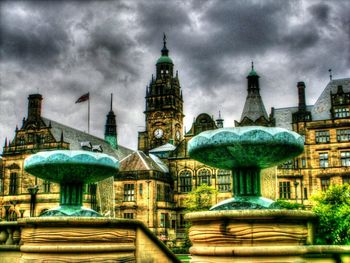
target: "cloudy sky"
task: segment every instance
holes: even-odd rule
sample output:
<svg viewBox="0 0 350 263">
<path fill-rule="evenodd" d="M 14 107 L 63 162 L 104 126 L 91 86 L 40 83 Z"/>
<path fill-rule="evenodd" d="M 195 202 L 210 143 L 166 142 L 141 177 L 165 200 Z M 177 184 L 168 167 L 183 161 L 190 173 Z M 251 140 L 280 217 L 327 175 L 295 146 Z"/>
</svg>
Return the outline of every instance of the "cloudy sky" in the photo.
<svg viewBox="0 0 350 263">
<path fill-rule="evenodd" d="M 350 0 L 320 1 L 259 1 L 199 0 L 185 1 L 139 0 L 111 1 L 0 1 L 0 144 L 4 143 L 5 137 L 12 139 L 16 125 L 20 127 L 23 117 L 27 117 L 27 98 L 29 94 L 40 92 L 43 96 L 43 116 L 81 130 L 87 130 L 87 103 L 75 104 L 75 100 L 82 94 L 90 92 L 91 100 L 91 133 L 103 138 L 105 117 L 109 110 L 110 93 L 114 94 L 114 110 L 117 115 L 119 144 L 137 149 L 137 131 L 144 130 L 145 89 L 155 71 L 155 63 L 159 56 L 164 31 L 167 35 L 170 54 L 178 71 L 184 97 L 185 125 L 189 129 L 194 117 L 205 111 L 216 118 L 220 109 L 227 128 L 240 118 L 246 95 L 246 76 L 249 72 L 252 59 L 260 76 L 261 92 L 268 113 L 271 107 L 285 107 L 297 105 L 296 81 L 306 81 L 307 104 L 313 104 L 329 81 L 328 69 L 332 67 L 334 79 L 350 77 Z"/>
</svg>

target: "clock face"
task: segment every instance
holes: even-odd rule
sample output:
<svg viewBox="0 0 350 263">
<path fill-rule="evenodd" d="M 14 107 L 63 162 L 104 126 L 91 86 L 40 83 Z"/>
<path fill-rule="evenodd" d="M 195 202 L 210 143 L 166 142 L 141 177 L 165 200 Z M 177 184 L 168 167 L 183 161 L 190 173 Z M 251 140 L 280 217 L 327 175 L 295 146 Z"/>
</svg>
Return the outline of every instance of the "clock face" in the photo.
<svg viewBox="0 0 350 263">
<path fill-rule="evenodd" d="M 159 128 L 155 130 L 154 133 L 155 138 L 157 138 L 158 139 L 163 137 L 163 133 L 164 134 L 162 129 Z"/>
<path fill-rule="evenodd" d="M 180 136 L 181 137 L 180 131 L 177 130 L 175 135 L 177 140 L 180 140 Z"/>
</svg>

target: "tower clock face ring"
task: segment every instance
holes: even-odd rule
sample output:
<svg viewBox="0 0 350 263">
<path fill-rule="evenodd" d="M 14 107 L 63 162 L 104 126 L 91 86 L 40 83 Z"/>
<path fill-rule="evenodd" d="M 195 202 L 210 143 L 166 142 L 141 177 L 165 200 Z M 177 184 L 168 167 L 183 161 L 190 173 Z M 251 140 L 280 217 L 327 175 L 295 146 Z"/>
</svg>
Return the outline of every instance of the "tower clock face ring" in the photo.
<svg viewBox="0 0 350 263">
<path fill-rule="evenodd" d="M 155 130 L 154 133 L 155 138 L 159 139 L 162 138 L 164 133 L 162 129 L 159 128 Z"/>
</svg>

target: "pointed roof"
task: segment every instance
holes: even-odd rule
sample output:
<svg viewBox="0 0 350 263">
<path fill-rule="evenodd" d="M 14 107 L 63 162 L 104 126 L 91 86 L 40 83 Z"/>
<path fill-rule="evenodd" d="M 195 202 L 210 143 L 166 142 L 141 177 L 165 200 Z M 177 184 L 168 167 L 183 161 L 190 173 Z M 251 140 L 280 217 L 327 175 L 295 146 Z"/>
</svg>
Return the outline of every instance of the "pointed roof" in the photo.
<svg viewBox="0 0 350 263">
<path fill-rule="evenodd" d="M 312 114 L 312 119 L 315 120 L 320 120 L 331 119 L 331 111 L 330 113 L 331 105 L 331 93 L 335 94 L 336 93 L 337 93 L 338 86 L 341 85 L 343 89 L 343 92 L 347 92 L 346 93 L 350 92 L 350 78 L 344 78 L 342 79 L 334 79 L 329 82 L 326 87 L 321 94 L 314 105 L 311 112 Z"/>
<path fill-rule="evenodd" d="M 243 110 L 240 121 L 242 122 L 245 118 L 247 118 L 254 122 L 258 119 L 262 117 L 263 117 L 268 120 L 268 116 L 263 102 L 259 91 L 258 75 L 254 69 L 254 65 L 252 61 L 252 67 L 250 72 L 248 76 L 247 75 L 248 81 L 248 93 Z M 253 78 L 254 76 L 255 80 L 256 81 L 250 81 L 249 79 Z"/>
<path fill-rule="evenodd" d="M 136 151 L 130 154 L 120 161 L 120 166 L 119 168 L 120 172 L 131 171 L 157 171 L 165 173 L 168 173 L 168 170 L 166 166 L 161 160 L 154 156 L 151 157 L 146 155 L 144 152 L 140 151 Z"/>
</svg>

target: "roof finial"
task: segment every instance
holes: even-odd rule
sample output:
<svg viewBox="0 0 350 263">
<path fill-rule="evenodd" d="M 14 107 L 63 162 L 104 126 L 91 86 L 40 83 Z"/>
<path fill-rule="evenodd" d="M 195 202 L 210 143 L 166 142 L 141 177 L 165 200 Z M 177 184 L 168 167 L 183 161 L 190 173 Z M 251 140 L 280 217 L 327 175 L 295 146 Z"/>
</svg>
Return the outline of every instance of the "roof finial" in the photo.
<svg viewBox="0 0 350 263">
<path fill-rule="evenodd" d="M 168 56 L 169 51 L 166 46 L 166 42 L 167 38 L 165 33 L 163 33 L 163 49 L 161 50 L 162 52 L 162 56 Z"/>
<path fill-rule="evenodd" d="M 219 109 L 219 119 L 221 119 L 221 111 Z"/>
<path fill-rule="evenodd" d="M 329 76 L 331 82 L 332 80 L 332 69 L 327 70 L 329 71 Z"/>
<path fill-rule="evenodd" d="M 254 70 L 254 62 L 252 60 L 251 65 L 252 70 Z"/>
<path fill-rule="evenodd" d="M 163 40 L 164 48 L 166 48 L 166 35 L 167 34 L 163 33 Z"/>
<path fill-rule="evenodd" d="M 111 93 L 111 100 L 110 107 L 110 111 L 112 111 L 113 95 L 113 93 Z"/>
</svg>

